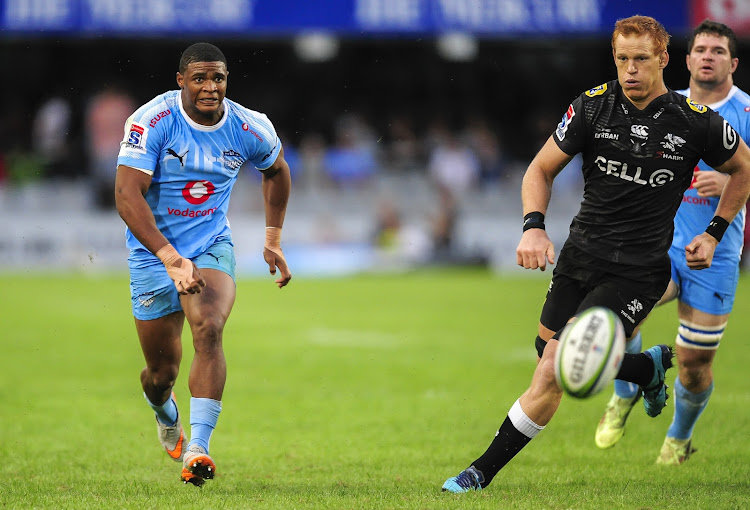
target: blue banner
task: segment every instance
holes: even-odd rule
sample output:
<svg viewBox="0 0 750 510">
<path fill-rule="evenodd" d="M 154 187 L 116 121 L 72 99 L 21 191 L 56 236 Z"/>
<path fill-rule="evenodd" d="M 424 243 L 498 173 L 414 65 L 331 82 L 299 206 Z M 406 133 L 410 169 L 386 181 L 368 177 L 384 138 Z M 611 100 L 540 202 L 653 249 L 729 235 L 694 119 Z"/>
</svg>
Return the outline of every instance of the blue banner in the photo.
<svg viewBox="0 0 750 510">
<path fill-rule="evenodd" d="M 5 34 L 91 36 L 168 36 L 208 34 L 214 37 L 239 37 L 289 36 L 311 31 L 325 31 L 346 36 L 421 36 L 453 31 L 460 31 L 488 37 L 523 35 L 551 36 L 560 35 L 600 35 L 610 33 L 616 20 L 636 14 L 650 15 L 662 22 L 671 33 L 678 35 L 688 31 L 688 0 L 659 1 L 653 0 L 0 0 L 0 28 Z"/>
</svg>

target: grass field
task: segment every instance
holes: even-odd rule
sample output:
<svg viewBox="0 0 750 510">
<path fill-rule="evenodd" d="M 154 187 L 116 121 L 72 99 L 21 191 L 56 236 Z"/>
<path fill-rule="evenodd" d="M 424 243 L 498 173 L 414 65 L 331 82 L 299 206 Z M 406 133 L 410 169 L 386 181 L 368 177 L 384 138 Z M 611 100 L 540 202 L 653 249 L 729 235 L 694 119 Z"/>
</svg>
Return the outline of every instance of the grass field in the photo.
<svg viewBox="0 0 750 510">
<path fill-rule="evenodd" d="M 583 402 L 566 397 L 552 423 L 501 472 L 487 491 L 460 495 L 440 493 L 441 483 L 483 452 L 514 401 L 527 386 L 536 361 L 533 340 L 547 278 L 504 278 L 477 271 L 436 272 L 319 280 L 297 279 L 281 292 L 268 280 L 240 280 L 237 301 L 224 336 L 229 370 L 222 414 L 210 448 L 218 467 L 217 478 L 200 489 L 179 483 L 180 466 L 170 461 L 157 444 L 153 415 L 144 403 L 137 377 L 143 364 L 130 313 L 127 276 L 3 276 L 0 318 L 2 355 L 0 359 L 0 508 L 257 509 L 333 508 L 496 509 L 725 509 L 750 507 L 750 393 L 747 389 L 750 319 L 750 277 L 742 278 L 734 313 L 715 363 L 716 391 L 694 434 L 695 455 L 679 469 L 653 465 L 671 417 L 672 406 L 654 420 L 636 408 L 622 442 L 608 452 L 596 449 L 592 436 L 609 392 Z M 676 330 L 674 305 L 656 311 L 644 328 L 644 346 L 673 341 Z M 187 334 L 182 372 L 175 390 L 186 414 L 189 398 L 186 382 L 192 348 Z"/>
</svg>

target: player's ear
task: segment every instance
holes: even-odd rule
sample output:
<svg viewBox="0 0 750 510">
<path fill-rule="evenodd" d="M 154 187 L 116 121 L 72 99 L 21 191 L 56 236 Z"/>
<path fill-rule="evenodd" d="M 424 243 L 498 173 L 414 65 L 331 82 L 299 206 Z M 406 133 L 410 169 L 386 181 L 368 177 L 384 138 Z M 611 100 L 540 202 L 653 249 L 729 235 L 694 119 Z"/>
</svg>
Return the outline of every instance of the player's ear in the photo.
<svg viewBox="0 0 750 510">
<path fill-rule="evenodd" d="M 661 69 L 664 69 L 668 64 L 669 60 L 669 56 L 668 52 L 665 50 L 660 54 L 659 61 L 659 65 Z"/>
<path fill-rule="evenodd" d="M 179 72 L 177 72 L 176 75 L 176 80 L 178 85 L 180 89 L 182 89 L 184 84 L 184 79 L 183 75 Z"/>
</svg>

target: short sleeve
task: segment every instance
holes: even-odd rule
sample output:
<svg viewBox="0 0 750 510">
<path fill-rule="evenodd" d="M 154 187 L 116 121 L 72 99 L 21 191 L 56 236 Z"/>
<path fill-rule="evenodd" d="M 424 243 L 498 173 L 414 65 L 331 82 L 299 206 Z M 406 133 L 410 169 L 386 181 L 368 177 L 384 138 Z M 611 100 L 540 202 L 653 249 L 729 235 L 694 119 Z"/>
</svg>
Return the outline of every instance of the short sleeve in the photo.
<svg viewBox="0 0 750 510">
<path fill-rule="evenodd" d="M 158 136 L 154 129 L 149 127 L 148 123 L 135 120 L 136 116 L 134 114 L 126 121 L 124 131 L 124 137 L 120 144 L 120 150 L 118 155 L 117 164 L 129 166 L 139 169 L 151 174 L 155 171 L 160 150 Z"/>
<path fill-rule="evenodd" d="M 738 134 L 732 126 L 719 114 L 713 111 L 709 111 L 709 118 L 706 148 L 702 158 L 709 166 L 716 167 L 721 165 L 730 159 L 738 149 L 740 138 Z"/>
<path fill-rule="evenodd" d="M 276 160 L 281 150 L 282 145 L 276 132 L 273 125 L 266 115 L 261 114 L 256 118 L 258 133 L 254 133 L 256 142 L 250 160 L 257 169 L 262 171 L 269 168 Z"/>
<path fill-rule="evenodd" d="M 559 148 L 568 155 L 572 156 L 583 151 L 586 141 L 586 133 L 585 116 L 583 110 L 583 102 L 582 97 L 578 96 L 570 105 L 564 114 L 553 135 L 553 137 Z"/>
</svg>

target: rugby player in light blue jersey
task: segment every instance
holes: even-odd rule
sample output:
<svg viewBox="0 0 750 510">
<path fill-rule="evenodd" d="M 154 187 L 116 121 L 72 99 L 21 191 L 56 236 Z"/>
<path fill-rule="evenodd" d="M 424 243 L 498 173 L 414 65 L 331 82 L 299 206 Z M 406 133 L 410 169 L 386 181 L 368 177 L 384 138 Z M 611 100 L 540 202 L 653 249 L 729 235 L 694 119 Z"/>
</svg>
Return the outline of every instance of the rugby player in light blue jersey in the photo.
<svg viewBox="0 0 750 510">
<path fill-rule="evenodd" d="M 691 271 L 685 260 L 685 248 L 696 234 L 702 232 L 713 217 L 728 176 L 712 169 L 701 160 L 696 169 L 692 185 L 684 194 L 682 203 L 675 217 L 675 231 L 671 248 L 672 278 L 661 304 L 677 298 L 679 321 L 676 349 L 679 367 L 674 389 L 675 411 L 657 462 L 663 465 L 678 465 L 687 460 L 694 450 L 691 444 L 693 429 L 713 390 L 712 362 L 732 309 L 739 276 L 739 264 L 743 246 L 743 235 L 746 217 L 744 207 L 727 228 L 715 251 L 711 267 L 698 271 Z M 687 66 L 691 76 L 688 89 L 679 92 L 718 112 L 746 142 L 750 142 L 750 96 L 734 85 L 732 76 L 738 65 L 736 35 L 724 24 L 706 20 L 694 30 L 688 45 Z M 640 392 L 632 384 L 618 380 L 615 384 L 615 391 L 598 426 L 595 439 L 600 448 L 612 447 L 622 436 L 626 419 Z M 640 334 L 628 344 L 628 352 L 641 352 Z M 679 145 L 685 141 L 672 139 L 661 143 Z M 666 144 L 664 154 L 670 154 Z"/>
<path fill-rule="evenodd" d="M 263 255 L 272 275 L 281 272 L 276 284 L 282 289 L 292 277 L 279 244 L 291 185 L 289 168 L 283 156 L 282 145 L 268 117 L 225 98 L 228 74 L 226 58 L 218 48 L 208 43 L 196 43 L 183 52 L 176 77 L 179 90 L 163 93 L 141 107 L 127 121 L 119 155 L 115 191 L 117 210 L 127 226 L 126 234 L 133 315 L 146 364 L 140 375 L 143 392 L 156 417 L 159 441 L 172 459 L 183 463 L 182 481 L 199 486 L 214 477 L 216 466 L 209 454 L 209 441 L 219 416 L 226 377 L 226 363 L 222 346 L 223 330 L 235 300 L 235 259 L 227 213 L 231 190 L 244 164 L 261 171 L 266 225 Z M 181 336 L 185 319 L 191 328 L 195 353 L 189 375 L 191 439 L 187 443 L 172 389 L 178 374 L 182 355 Z"/>
</svg>

